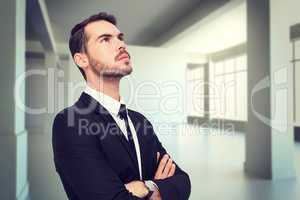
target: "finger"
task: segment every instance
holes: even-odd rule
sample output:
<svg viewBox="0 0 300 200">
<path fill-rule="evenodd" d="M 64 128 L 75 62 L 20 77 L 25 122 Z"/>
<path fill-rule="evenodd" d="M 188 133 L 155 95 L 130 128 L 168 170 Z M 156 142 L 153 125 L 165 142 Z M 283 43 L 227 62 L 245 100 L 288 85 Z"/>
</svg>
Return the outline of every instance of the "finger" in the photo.
<svg viewBox="0 0 300 200">
<path fill-rule="evenodd" d="M 157 171 L 158 175 L 162 174 L 162 173 L 169 158 L 169 157 L 166 153 L 161 160 L 158 167 Z"/>
<path fill-rule="evenodd" d="M 169 170 L 168 178 L 169 177 L 170 177 L 174 175 L 175 174 L 176 166 L 173 162 L 170 172 Z"/>
<path fill-rule="evenodd" d="M 129 183 L 127 184 L 125 184 L 126 190 L 130 192 L 132 192 L 131 184 Z"/>
<path fill-rule="evenodd" d="M 163 173 L 163 177 L 166 178 L 168 175 L 171 169 L 173 162 L 171 158 L 169 158 L 168 161 L 165 166 Z"/>
<path fill-rule="evenodd" d="M 160 154 L 161 153 L 157 152 L 157 164 L 159 162 Z"/>
</svg>

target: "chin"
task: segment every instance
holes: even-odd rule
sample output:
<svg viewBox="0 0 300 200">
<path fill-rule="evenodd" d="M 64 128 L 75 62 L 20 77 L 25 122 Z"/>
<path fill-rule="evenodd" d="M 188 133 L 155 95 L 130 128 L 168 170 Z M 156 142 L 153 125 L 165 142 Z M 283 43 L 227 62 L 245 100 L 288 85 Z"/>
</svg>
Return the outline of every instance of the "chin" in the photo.
<svg viewBox="0 0 300 200">
<path fill-rule="evenodd" d="M 123 69 L 122 69 L 120 74 L 122 74 L 124 76 L 131 74 L 133 70 L 132 69 L 130 66 L 129 68 Z"/>
<path fill-rule="evenodd" d="M 131 73 L 133 69 L 132 68 L 131 63 L 127 63 L 119 67 L 119 69 L 122 73 L 123 71 L 125 75 L 126 75 Z"/>
<path fill-rule="evenodd" d="M 132 67 L 129 65 L 124 65 L 120 66 L 117 66 L 110 68 L 103 69 L 101 74 L 106 77 L 113 78 L 121 78 L 127 75 L 131 74 L 132 70 Z"/>
</svg>

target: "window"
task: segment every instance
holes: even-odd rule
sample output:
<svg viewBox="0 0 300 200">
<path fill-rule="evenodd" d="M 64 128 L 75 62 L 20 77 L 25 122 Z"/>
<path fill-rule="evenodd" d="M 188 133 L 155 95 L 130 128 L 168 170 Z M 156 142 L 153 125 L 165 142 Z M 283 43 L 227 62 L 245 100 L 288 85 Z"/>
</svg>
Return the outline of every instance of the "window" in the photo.
<svg viewBox="0 0 300 200">
<path fill-rule="evenodd" d="M 299 106 L 300 98 L 300 81 L 298 77 L 300 76 L 300 40 L 295 40 L 293 43 L 293 54 L 294 80 L 294 118 L 295 124 L 298 126 L 300 126 L 300 104 Z"/>
<path fill-rule="evenodd" d="M 205 117 L 205 109 L 206 111 L 205 104 L 205 77 L 206 79 L 205 73 L 207 68 L 207 64 L 189 64 L 186 71 L 186 88 L 187 86 L 186 94 L 187 110 L 188 116 Z"/>
<path fill-rule="evenodd" d="M 209 94 L 210 119 L 222 119 L 242 121 L 247 121 L 247 57 L 244 53 L 243 55 L 241 55 L 216 61 L 210 63 L 209 73 L 210 75 Z"/>
</svg>

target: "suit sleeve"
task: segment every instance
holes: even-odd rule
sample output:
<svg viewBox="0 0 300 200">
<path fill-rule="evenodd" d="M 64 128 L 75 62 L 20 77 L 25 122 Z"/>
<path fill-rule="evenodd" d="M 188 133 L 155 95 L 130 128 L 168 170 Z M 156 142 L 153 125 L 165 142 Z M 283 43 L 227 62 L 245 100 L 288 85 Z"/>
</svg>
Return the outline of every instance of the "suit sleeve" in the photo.
<svg viewBox="0 0 300 200">
<path fill-rule="evenodd" d="M 185 172 L 175 163 L 176 167 L 175 174 L 171 177 L 161 180 L 153 180 L 156 185 L 158 186 L 162 199 L 163 200 L 188 200 L 191 190 L 191 184 L 190 179 L 187 173 Z M 160 152 L 161 158 L 164 154 L 168 154 L 164 147 L 162 145 L 158 138 L 154 132 L 154 130 L 150 122 L 149 122 L 153 132 L 153 137 L 154 141 L 156 144 L 157 151 Z"/>
<path fill-rule="evenodd" d="M 62 180 L 65 189 L 69 198 L 68 190 L 72 189 L 76 195 L 76 199 L 85 200 L 142 200 L 142 198 L 138 198 L 127 191 L 124 185 L 115 172 L 111 168 L 107 162 L 103 153 L 102 153 L 100 144 L 95 135 L 80 135 L 77 128 L 75 126 L 69 127 L 67 125 L 67 119 L 61 113 L 55 117 L 53 128 L 53 137 L 52 137 L 54 156 L 55 167 Z"/>
</svg>

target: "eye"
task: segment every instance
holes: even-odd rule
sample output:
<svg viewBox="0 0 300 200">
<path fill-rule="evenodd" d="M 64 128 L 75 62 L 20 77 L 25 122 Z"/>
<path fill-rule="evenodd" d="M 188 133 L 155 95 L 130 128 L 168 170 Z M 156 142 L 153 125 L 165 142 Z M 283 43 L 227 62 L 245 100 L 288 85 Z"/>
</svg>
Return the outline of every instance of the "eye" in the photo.
<svg viewBox="0 0 300 200">
<path fill-rule="evenodd" d="M 120 36 L 119 39 L 120 41 L 124 41 L 124 37 L 122 36 Z"/>
<path fill-rule="evenodd" d="M 110 40 L 110 38 L 109 37 L 105 37 L 100 41 L 103 42 L 109 42 Z"/>
</svg>

